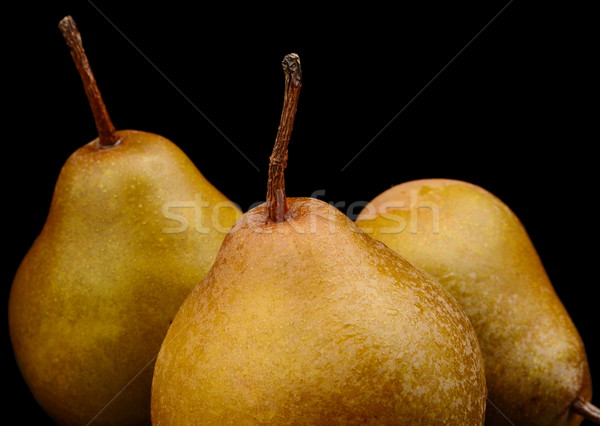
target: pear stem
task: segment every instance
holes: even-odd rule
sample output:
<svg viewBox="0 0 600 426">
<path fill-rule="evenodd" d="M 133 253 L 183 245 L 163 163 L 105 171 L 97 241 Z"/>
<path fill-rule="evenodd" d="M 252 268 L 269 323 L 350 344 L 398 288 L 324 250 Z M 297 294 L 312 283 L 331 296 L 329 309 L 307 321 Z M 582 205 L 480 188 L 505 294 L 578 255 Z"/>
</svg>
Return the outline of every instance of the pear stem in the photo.
<svg viewBox="0 0 600 426">
<path fill-rule="evenodd" d="M 302 74 L 299 55 L 292 53 L 285 56 L 282 62 L 282 66 L 285 74 L 285 92 L 282 113 L 274 146 L 269 165 L 266 203 L 270 220 L 277 222 L 283 222 L 286 218 L 288 209 L 286 199 L 284 171 L 287 165 L 288 155 L 288 147 L 292 131 L 297 108 L 299 95 L 302 84 Z"/>
<path fill-rule="evenodd" d="M 70 16 L 66 16 L 59 22 L 59 27 L 70 49 L 70 52 L 82 80 L 84 87 L 95 121 L 99 137 L 99 143 L 101 147 L 106 148 L 118 144 L 119 139 L 115 133 L 115 129 L 102 98 L 83 46 L 80 33 L 77 28 L 74 19 Z"/>
<path fill-rule="evenodd" d="M 573 402 L 572 407 L 573 411 L 587 419 L 595 423 L 600 424 L 600 409 L 589 402 L 579 397 Z"/>
</svg>

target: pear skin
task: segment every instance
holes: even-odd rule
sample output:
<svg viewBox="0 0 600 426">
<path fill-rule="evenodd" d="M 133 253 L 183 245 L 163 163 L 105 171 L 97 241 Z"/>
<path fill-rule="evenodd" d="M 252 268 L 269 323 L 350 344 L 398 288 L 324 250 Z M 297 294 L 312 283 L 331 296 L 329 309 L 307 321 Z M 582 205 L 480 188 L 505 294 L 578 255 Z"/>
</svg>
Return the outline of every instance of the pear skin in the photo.
<svg viewBox="0 0 600 426">
<path fill-rule="evenodd" d="M 554 290 L 540 259 L 521 222 L 507 206 L 492 194 L 477 186 L 459 181 L 443 179 L 416 180 L 395 186 L 375 198 L 361 213 L 356 222 L 359 227 L 432 275 L 448 289 L 465 310 L 476 330 L 485 362 L 489 399 L 486 418 L 487 425 L 508 425 L 507 418 L 517 425 L 578 425 L 583 419 L 570 408 L 577 397 L 587 401 L 591 398 L 591 381 L 584 346 L 574 325 Z"/>
<path fill-rule="evenodd" d="M 121 144 L 109 149 L 99 148 L 96 140 L 76 151 L 67 161 L 60 174 L 47 220 L 41 233 L 20 265 L 12 286 L 9 304 L 10 335 L 18 363 L 28 385 L 41 405 L 60 424 L 86 424 L 125 387 L 124 391 L 103 411 L 93 424 L 146 424 L 149 417 L 150 389 L 153 365 L 147 365 L 157 353 L 171 321 L 185 297 L 209 269 L 229 226 L 235 221 L 237 209 L 204 178 L 182 151 L 166 139 L 154 134 L 134 131 L 120 131 Z M 179 228 L 181 223 L 164 218 L 163 209 L 166 205 L 192 201 L 200 194 L 208 205 L 204 208 L 182 208 L 175 211 L 190 224 L 187 230 L 180 232 L 164 232 Z M 198 224 L 198 218 L 209 231 L 200 233 L 192 224 Z M 212 217 L 214 206 L 220 206 L 220 216 Z M 142 373 L 126 388 L 127 383 L 143 369 Z"/>
<path fill-rule="evenodd" d="M 225 240 L 211 270 L 185 301 L 170 327 L 156 363 L 152 394 L 152 420 L 154 425 L 233 424 L 428 424 L 482 425 L 484 417 L 486 390 L 482 360 L 474 331 L 465 314 L 448 292 L 428 275 L 361 231 L 341 212 L 324 202 L 308 198 L 288 198 L 288 219 L 281 223 L 270 222 L 266 205 L 261 205 L 242 216 Z"/>
</svg>

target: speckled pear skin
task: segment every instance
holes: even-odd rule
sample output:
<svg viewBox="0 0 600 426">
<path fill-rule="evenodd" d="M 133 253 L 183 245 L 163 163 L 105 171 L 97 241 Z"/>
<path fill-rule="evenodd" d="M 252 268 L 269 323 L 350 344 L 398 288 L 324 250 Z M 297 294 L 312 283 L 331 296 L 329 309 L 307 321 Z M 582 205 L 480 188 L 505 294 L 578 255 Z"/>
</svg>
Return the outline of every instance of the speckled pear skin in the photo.
<svg viewBox="0 0 600 426">
<path fill-rule="evenodd" d="M 288 198 L 290 220 L 279 223 L 271 222 L 264 204 L 246 213 L 236 224 L 223 243 L 213 267 L 185 301 L 170 327 L 157 360 L 152 391 L 152 420 L 154 425 L 321 424 L 425 424 L 482 425 L 484 416 L 486 389 L 481 356 L 473 329 L 464 313 L 448 292 L 428 275 L 361 231 L 339 211 L 324 202 L 308 198 Z"/>
<path fill-rule="evenodd" d="M 479 187 L 464 182 L 444 179 L 416 180 L 395 186 L 374 199 L 360 214 L 356 223 L 361 228 L 437 278 L 453 295 L 465 310 L 476 330 L 484 358 L 490 399 L 515 425 L 577 425 L 583 419 L 569 410 L 570 403 L 579 395 L 588 400 L 591 396 L 590 374 L 583 344 L 575 327 L 555 292 L 537 253 L 524 228 L 512 211 L 496 197 Z M 488 403 L 486 425 L 504 425 L 509 423 L 492 405 Z M 436 208 L 439 213 L 439 229 L 435 233 L 433 213 Z M 405 229 L 393 231 L 398 226 Z"/>
<path fill-rule="evenodd" d="M 197 193 L 212 206 L 227 202 L 226 198 L 205 179 L 183 152 L 168 140 L 157 135 L 135 131 L 119 131 L 122 143 L 111 148 L 101 149 L 96 140 L 77 150 L 64 165 L 56 185 L 49 215 L 41 233 L 24 259 L 14 279 L 9 302 L 10 334 L 18 364 L 29 387 L 40 404 L 61 425 L 85 425 L 157 354 L 170 323 L 186 296 L 210 268 L 226 232 L 218 232 L 209 225 L 212 212 L 210 206 L 201 210 L 203 224 L 211 229 L 209 233 L 196 232 L 193 208 L 173 209 L 189 220 L 189 230 L 179 233 L 164 233 L 163 229 L 179 225 L 163 216 L 162 207 L 167 202 L 193 201 Z M 97 425 L 150 424 L 150 390 L 153 367 L 152 362 L 92 424 Z M 219 210 L 221 227 L 230 227 L 236 220 L 232 207 Z"/>
</svg>

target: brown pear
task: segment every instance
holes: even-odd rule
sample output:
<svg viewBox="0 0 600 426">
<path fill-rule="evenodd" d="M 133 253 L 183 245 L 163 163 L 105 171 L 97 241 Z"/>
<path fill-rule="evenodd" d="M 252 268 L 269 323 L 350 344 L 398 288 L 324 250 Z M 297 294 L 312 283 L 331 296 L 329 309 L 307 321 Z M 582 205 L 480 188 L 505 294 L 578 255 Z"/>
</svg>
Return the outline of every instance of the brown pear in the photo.
<svg viewBox="0 0 600 426">
<path fill-rule="evenodd" d="M 150 424 L 150 391 L 153 362 L 171 321 L 185 297 L 210 268 L 226 232 L 236 219 L 237 208 L 206 180 L 181 150 L 162 136 L 138 131 L 114 131 L 87 61 L 74 21 L 68 16 L 60 25 L 82 77 L 98 127 L 99 137 L 73 153 L 61 170 L 45 225 L 21 264 L 14 279 L 9 302 L 10 335 L 18 364 L 28 385 L 38 402 L 60 425 L 113 424 Z"/>
<path fill-rule="evenodd" d="M 572 321 L 556 294 L 534 246 L 519 219 L 502 201 L 480 187 L 465 182 L 443 179 L 429 179 L 404 183 L 391 188 L 374 199 L 360 214 L 356 222 L 359 227 L 438 279 L 453 295 L 465 310 L 476 330 L 484 358 L 489 396 L 486 425 L 578 425 L 583 415 L 598 422 L 598 413 L 588 401 L 591 397 L 590 375 L 583 343 Z"/>
<path fill-rule="evenodd" d="M 287 151 L 301 80 L 299 56 L 292 54 L 285 57 L 286 93 L 282 117 L 270 164 L 267 202 L 243 215 L 225 238 L 213 267 L 185 301 L 169 329 L 156 363 L 152 392 L 152 420 L 154 425 L 247 424 L 333 424 L 482 425 L 484 417 L 486 390 L 481 356 L 472 326 L 454 298 L 431 277 L 358 229 L 345 215 L 327 203 L 311 198 L 286 198 L 283 173 L 287 159 Z"/>
</svg>

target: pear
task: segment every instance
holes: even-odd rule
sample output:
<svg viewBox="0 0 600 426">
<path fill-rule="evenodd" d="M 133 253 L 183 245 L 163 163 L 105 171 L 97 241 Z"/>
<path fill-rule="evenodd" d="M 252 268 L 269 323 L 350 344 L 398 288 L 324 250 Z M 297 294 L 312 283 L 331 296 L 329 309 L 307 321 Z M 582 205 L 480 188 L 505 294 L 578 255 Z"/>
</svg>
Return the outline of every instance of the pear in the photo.
<svg viewBox="0 0 600 426">
<path fill-rule="evenodd" d="M 428 275 L 358 229 L 345 215 L 327 203 L 312 198 L 286 198 L 283 173 L 301 80 L 299 56 L 290 53 L 282 61 L 286 75 L 286 94 L 281 122 L 270 163 L 267 202 L 246 213 L 236 223 L 224 241 L 211 270 L 186 299 L 170 327 L 157 359 L 152 388 L 152 420 L 154 425 L 229 424 L 436 424 L 481 425 L 484 418 L 486 390 L 481 356 L 472 325 L 451 295 Z"/>
<path fill-rule="evenodd" d="M 46 223 L 16 273 L 9 300 L 10 335 L 18 364 L 29 387 L 40 405 L 61 425 L 99 424 L 150 424 L 150 393 L 153 362 L 171 321 L 185 297 L 210 268 L 228 228 L 235 222 L 238 209 L 206 180 L 181 150 L 162 136 L 138 131 L 114 131 L 85 55 L 79 34 L 71 17 L 65 17 L 60 25 L 83 79 L 99 131 L 99 138 L 80 148 L 70 156 L 59 175 Z"/>
<path fill-rule="evenodd" d="M 356 222 L 359 227 L 438 279 L 452 294 L 465 310 L 475 328 L 484 358 L 489 396 L 486 424 L 493 425 L 507 424 L 526 425 L 576 425 L 582 421 L 581 414 L 593 420 L 594 407 L 588 402 L 591 396 L 590 374 L 583 343 L 573 323 L 555 292 L 538 255 L 521 222 L 503 202 L 482 188 L 465 182 L 443 179 L 427 179 L 400 184 L 382 193 L 364 208 Z"/>
</svg>

